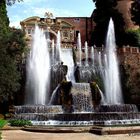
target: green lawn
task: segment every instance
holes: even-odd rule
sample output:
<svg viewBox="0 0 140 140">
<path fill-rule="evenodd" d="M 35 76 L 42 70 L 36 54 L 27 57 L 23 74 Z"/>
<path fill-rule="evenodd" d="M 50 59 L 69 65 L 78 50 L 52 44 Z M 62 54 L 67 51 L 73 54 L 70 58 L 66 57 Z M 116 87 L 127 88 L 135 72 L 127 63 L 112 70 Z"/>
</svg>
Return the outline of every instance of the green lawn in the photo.
<svg viewBox="0 0 140 140">
<path fill-rule="evenodd" d="M 0 129 L 3 128 L 6 123 L 7 125 L 7 121 L 2 119 L 0 119 Z M 1 131 L 0 133 L 0 140 L 1 140 Z"/>
<path fill-rule="evenodd" d="M 7 124 L 7 121 L 2 119 L 0 119 L 0 129 L 4 127 L 5 124 Z"/>
</svg>

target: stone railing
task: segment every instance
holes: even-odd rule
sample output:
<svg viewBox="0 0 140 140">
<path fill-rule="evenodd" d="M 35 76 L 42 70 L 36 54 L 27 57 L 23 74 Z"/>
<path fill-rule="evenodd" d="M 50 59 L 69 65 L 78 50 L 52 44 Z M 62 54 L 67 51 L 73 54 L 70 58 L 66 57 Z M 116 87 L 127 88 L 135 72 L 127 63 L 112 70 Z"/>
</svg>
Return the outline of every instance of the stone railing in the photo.
<svg viewBox="0 0 140 140">
<path fill-rule="evenodd" d="M 123 53 L 135 54 L 139 54 L 140 52 L 139 48 L 138 47 L 124 46 L 123 47 L 118 49 L 118 53 L 120 53 L 118 54 Z"/>
</svg>

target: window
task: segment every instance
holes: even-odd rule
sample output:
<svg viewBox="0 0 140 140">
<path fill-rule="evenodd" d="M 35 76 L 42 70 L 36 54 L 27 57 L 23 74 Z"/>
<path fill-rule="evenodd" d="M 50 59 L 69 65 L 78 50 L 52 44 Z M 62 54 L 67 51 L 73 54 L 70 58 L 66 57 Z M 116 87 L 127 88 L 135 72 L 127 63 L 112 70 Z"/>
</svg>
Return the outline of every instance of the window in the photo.
<svg viewBox="0 0 140 140">
<path fill-rule="evenodd" d="M 80 19 L 79 18 L 75 18 L 74 21 L 75 22 L 79 23 L 80 21 Z"/>
<path fill-rule="evenodd" d="M 30 35 L 31 35 L 32 31 L 31 29 L 27 29 L 27 34 Z"/>
</svg>

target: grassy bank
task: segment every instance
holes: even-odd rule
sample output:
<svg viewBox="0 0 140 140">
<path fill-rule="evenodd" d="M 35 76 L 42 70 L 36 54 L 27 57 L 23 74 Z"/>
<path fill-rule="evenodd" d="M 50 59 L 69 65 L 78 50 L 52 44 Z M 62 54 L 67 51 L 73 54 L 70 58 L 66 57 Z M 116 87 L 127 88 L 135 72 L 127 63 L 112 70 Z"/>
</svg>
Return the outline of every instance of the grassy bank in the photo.
<svg viewBox="0 0 140 140">
<path fill-rule="evenodd" d="M 7 121 L 2 119 L 0 119 L 0 128 L 1 130 L 4 126 L 5 125 L 7 124 Z M 1 136 L 1 131 L 0 134 L 0 140 L 2 139 Z"/>
</svg>

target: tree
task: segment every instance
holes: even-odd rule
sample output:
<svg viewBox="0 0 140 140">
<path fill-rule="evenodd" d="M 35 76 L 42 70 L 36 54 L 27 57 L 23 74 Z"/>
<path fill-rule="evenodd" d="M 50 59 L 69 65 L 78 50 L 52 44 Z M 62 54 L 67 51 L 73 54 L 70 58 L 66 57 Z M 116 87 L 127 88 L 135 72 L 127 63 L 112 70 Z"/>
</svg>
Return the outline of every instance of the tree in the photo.
<svg viewBox="0 0 140 140">
<path fill-rule="evenodd" d="M 5 0 L 1 0 L 0 5 L 0 30 L 1 28 L 0 32 L 4 34 L 6 34 L 8 32 L 9 28 L 9 18 L 7 17 L 6 4 Z"/>
<path fill-rule="evenodd" d="M 9 5 L 15 4 L 16 1 L 19 2 L 23 1 L 24 0 L 6 0 L 8 6 Z"/>
<path fill-rule="evenodd" d="M 140 48 L 140 29 L 136 29 L 138 30 L 126 30 L 126 35 L 124 39 L 125 41 L 125 45 L 128 45 L 138 47 Z"/>
<path fill-rule="evenodd" d="M 13 96 L 13 93 L 17 91 L 18 90 L 20 86 L 19 81 L 20 77 L 20 73 L 18 72 L 16 66 L 15 68 L 16 63 L 14 59 L 15 58 L 11 58 L 10 55 L 9 56 L 5 50 L 5 48 L 1 48 L 0 53 L 0 65 L 1 63 L 0 68 L 0 84 L 1 82 L 0 87 L 0 96 L 7 100 L 11 96 Z"/>
<path fill-rule="evenodd" d="M 140 0 L 134 0 L 134 3 L 133 1 L 131 11 L 132 17 L 132 21 L 136 22 L 134 23 L 140 26 Z"/>
<path fill-rule="evenodd" d="M 120 14 L 116 8 L 115 8 L 117 5 L 117 0 L 92 0 L 95 2 L 96 8 L 94 11 L 93 16 L 93 20 L 94 20 L 96 24 L 95 31 L 94 29 L 92 37 L 93 43 L 97 46 L 102 46 L 100 45 L 105 44 L 106 37 L 108 25 L 110 18 L 112 18 L 114 22 L 115 27 L 116 39 L 117 44 L 120 46 L 123 44 L 122 36 L 124 33 L 124 22 L 121 12 Z"/>
<path fill-rule="evenodd" d="M 25 48 L 26 44 L 24 38 L 25 34 L 21 29 L 11 28 L 10 27 L 10 31 L 8 35 L 7 42 L 7 51 L 11 57 L 14 57 L 17 62 L 19 60 L 16 60 L 20 58 L 17 58 L 17 54 L 18 56 L 18 57 L 22 55 L 22 52 L 23 54 L 26 50 L 26 46 Z"/>
<path fill-rule="evenodd" d="M 7 16 L 6 6 L 6 2 L 5 0 L 1 0 L 0 5 L 0 100 L 1 98 L 0 102 L 9 99 L 9 97 L 14 96 L 15 93 L 19 90 L 20 86 L 21 72 L 20 74 L 19 67 L 20 66 L 22 59 L 22 54 L 25 50 L 25 44 L 24 37 L 24 33 L 19 29 L 10 28 L 9 25 L 9 20 Z"/>
</svg>

